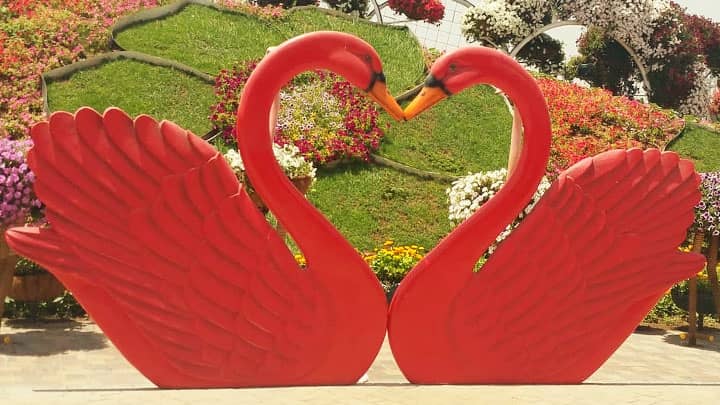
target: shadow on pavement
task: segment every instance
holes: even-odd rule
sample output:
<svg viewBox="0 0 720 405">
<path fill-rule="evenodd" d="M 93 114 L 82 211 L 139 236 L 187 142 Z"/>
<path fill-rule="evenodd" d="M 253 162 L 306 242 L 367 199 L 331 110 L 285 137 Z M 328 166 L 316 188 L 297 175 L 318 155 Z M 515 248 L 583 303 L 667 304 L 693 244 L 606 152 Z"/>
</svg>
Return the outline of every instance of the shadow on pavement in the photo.
<svg viewBox="0 0 720 405">
<path fill-rule="evenodd" d="M 17 356 L 48 356 L 73 351 L 86 351 L 99 350 L 108 346 L 107 339 L 103 333 L 91 331 L 81 331 L 82 323 L 74 320 L 38 321 L 19 320 L 5 321 L 1 333 L 10 339 L 10 344 L 0 344 L 0 355 Z"/>
<path fill-rule="evenodd" d="M 696 340 L 697 344 L 694 346 L 688 346 L 687 340 L 681 339 L 680 335 L 676 334 L 669 334 L 663 337 L 664 342 L 675 345 L 689 348 L 716 352 L 720 353 L 720 344 L 718 341 L 720 337 L 715 334 L 703 334 L 707 332 L 699 332 Z M 709 341 L 707 336 L 714 336 L 714 341 Z"/>
<path fill-rule="evenodd" d="M 78 329 L 82 327 L 83 323 L 73 319 L 5 319 L 3 323 L 3 327 L 8 327 L 12 329 L 60 329 L 64 330 L 71 329 Z"/>
<path fill-rule="evenodd" d="M 637 333 L 645 335 L 664 335 L 668 332 L 666 330 L 660 327 L 653 326 L 649 325 L 638 325 L 633 333 Z"/>
</svg>

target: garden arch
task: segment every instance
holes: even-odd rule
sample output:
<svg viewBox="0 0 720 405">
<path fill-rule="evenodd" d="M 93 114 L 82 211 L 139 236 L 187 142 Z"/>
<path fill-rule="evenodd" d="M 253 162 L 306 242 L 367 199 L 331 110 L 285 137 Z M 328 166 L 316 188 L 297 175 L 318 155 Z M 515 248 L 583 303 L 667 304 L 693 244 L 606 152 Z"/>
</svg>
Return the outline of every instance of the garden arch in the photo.
<svg viewBox="0 0 720 405">
<path fill-rule="evenodd" d="M 560 21 L 556 21 L 538 28 L 522 40 L 512 48 L 510 54 L 514 59 L 522 49 L 535 38 L 542 34 L 555 28 L 567 26 L 575 26 L 586 27 L 586 25 L 577 21 L 569 20 L 562 20 Z M 649 94 L 652 90 L 647 73 L 647 69 L 643 61 L 635 51 L 624 41 L 613 35 L 613 39 L 625 49 L 634 61 L 641 75 L 644 87 L 647 94 Z"/>
</svg>

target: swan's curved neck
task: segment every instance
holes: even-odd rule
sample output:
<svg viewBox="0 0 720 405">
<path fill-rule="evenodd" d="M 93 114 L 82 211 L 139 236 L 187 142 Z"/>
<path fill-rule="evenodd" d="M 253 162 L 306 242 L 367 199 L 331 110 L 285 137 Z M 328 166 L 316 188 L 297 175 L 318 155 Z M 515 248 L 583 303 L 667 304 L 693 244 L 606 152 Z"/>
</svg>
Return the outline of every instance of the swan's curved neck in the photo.
<svg viewBox="0 0 720 405">
<path fill-rule="evenodd" d="M 272 139 L 268 124 L 271 107 L 282 86 L 298 74 L 313 69 L 326 69 L 333 70 L 342 75 L 343 71 L 337 71 L 328 58 L 330 44 L 314 43 L 310 46 L 294 41 L 290 41 L 266 56 L 258 65 L 245 86 L 237 115 L 237 140 L 247 174 L 256 191 L 281 224 L 295 240 L 312 265 L 312 256 L 319 257 L 346 252 L 354 253 L 353 249 L 323 215 L 314 208 L 300 192 L 296 190 L 276 161 L 272 148 Z M 333 247 L 332 252 L 322 252 L 329 246 Z"/>
<path fill-rule="evenodd" d="M 458 227 L 455 232 L 441 243 L 438 254 L 449 253 L 462 261 L 455 266 L 457 271 L 469 271 L 498 235 L 524 208 L 536 190 L 545 172 L 550 150 L 551 127 L 545 99 L 536 82 L 521 66 L 508 57 L 497 52 L 489 55 L 485 53 L 476 55 L 477 59 L 471 64 L 483 72 L 472 77 L 467 86 L 478 84 L 490 84 L 501 89 L 516 105 L 515 119 L 522 117 L 522 125 L 524 136 L 519 156 L 504 187 L 472 216 Z"/>
</svg>

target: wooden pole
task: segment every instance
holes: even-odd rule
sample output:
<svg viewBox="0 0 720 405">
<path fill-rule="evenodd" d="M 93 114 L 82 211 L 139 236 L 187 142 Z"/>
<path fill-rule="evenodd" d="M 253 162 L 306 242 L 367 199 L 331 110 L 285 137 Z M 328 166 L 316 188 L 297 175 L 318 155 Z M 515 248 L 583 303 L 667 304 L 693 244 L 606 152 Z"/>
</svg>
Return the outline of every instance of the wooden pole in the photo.
<svg viewBox="0 0 720 405">
<path fill-rule="evenodd" d="M 513 116 L 511 135 L 510 148 L 508 163 L 508 171 L 507 178 L 510 178 L 518 164 L 523 144 L 523 128 L 520 114 L 516 106 L 513 106 L 512 114 Z"/>
<path fill-rule="evenodd" d="M 694 276 L 688 280 L 689 291 L 688 306 L 688 346 L 696 346 L 697 330 L 697 277 Z M 701 253 L 704 240 L 704 232 L 699 230 L 695 232 L 692 251 L 694 253 Z"/>
<path fill-rule="evenodd" d="M 4 228 L 0 228 L 0 327 L 1 329 L 2 316 L 4 312 L 4 304 L 6 296 L 9 295 L 13 278 L 15 266 L 19 258 L 15 253 L 11 251 L 4 238 Z M 2 344 L 3 340 L 0 340 L 0 344 Z"/>
<path fill-rule="evenodd" d="M 716 316 L 720 321 L 720 286 L 718 283 L 718 276 L 716 270 L 718 259 L 718 247 L 720 236 L 715 235 L 711 237 L 709 245 L 709 250 L 707 254 L 707 267 L 708 279 L 711 286 L 711 289 L 716 310 Z"/>
</svg>

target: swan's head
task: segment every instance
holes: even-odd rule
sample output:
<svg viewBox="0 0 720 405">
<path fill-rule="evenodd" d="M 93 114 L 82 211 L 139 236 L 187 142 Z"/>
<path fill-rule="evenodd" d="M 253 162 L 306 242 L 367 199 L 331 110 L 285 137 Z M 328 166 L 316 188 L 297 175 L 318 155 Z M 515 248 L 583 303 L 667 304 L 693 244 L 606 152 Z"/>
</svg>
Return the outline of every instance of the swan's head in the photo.
<svg viewBox="0 0 720 405">
<path fill-rule="evenodd" d="M 466 47 L 447 53 L 435 61 L 421 91 L 411 103 L 405 109 L 405 119 L 410 119 L 449 96 L 459 92 L 465 88 L 481 81 L 481 70 L 478 66 L 478 57 L 487 57 L 487 48 L 475 47 Z"/>
<path fill-rule="evenodd" d="M 380 57 L 372 46 L 366 42 L 352 35 L 334 32 L 326 34 L 332 35 L 334 40 L 326 50 L 329 64 L 334 70 L 358 88 L 363 89 L 371 98 L 385 109 L 396 120 L 404 120 L 404 113 L 393 96 L 388 91 Z"/>
</svg>

